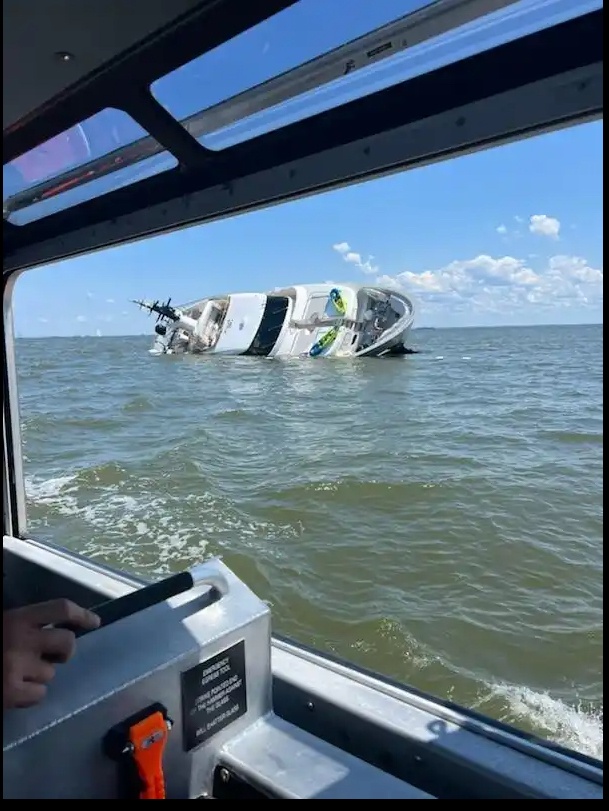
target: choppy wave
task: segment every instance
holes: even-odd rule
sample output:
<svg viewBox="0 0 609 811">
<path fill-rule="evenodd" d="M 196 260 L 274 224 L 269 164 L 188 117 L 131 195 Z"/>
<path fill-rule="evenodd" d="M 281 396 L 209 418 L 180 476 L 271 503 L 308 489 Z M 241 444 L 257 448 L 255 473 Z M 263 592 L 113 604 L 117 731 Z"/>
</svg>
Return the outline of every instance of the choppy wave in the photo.
<svg viewBox="0 0 609 811">
<path fill-rule="evenodd" d="M 241 359 L 219 363 L 162 363 L 148 356 L 146 343 L 104 339 L 46 348 L 42 363 L 36 345 L 20 344 L 21 390 L 28 515 L 32 532 L 104 561 L 152 577 L 178 570 L 210 555 L 219 555 L 273 608 L 276 630 L 593 755 L 602 758 L 603 720 L 602 663 L 602 329 L 576 329 L 436 331 L 423 335 L 426 351 L 403 361 L 335 364 L 262 364 Z"/>
<path fill-rule="evenodd" d="M 491 688 L 491 696 L 504 701 L 504 709 L 498 715 L 500 720 L 527 725 L 539 735 L 569 748 L 603 760 L 603 707 L 595 707 L 580 701 L 575 707 L 545 692 L 535 691 L 528 687 L 502 685 Z"/>
</svg>

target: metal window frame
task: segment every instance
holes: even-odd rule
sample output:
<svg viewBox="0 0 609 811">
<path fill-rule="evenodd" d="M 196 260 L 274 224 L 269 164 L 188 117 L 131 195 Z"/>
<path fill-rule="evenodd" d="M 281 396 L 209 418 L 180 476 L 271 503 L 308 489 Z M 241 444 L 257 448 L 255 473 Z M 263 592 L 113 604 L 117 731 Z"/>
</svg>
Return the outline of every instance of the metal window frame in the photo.
<svg viewBox="0 0 609 811">
<path fill-rule="evenodd" d="M 520 0 L 435 0 L 395 21 L 299 66 L 181 120 L 180 123 L 192 137 L 196 139 L 281 104 L 307 94 L 347 75 L 351 76 L 363 68 L 380 63 L 416 46 L 438 38 L 454 29 L 468 24 L 518 3 Z M 11 213 L 56 195 L 69 185 L 71 189 L 79 185 L 79 179 L 97 179 L 113 173 L 123 166 L 132 166 L 165 151 L 165 147 L 149 134 L 135 142 L 18 193 L 5 202 L 5 212 Z M 189 157 L 198 162 L 203 153 L 190 142 L 189 153 L 183 152 L 181 158 L 183 165 L 188 166 Z M 140 95 L 145 96 L 148 89 L 143 88 Z"/>
<path fill-rule="evenodd" d="M 23 472 L 22 447 L 19 402 L 15 356 L 15 345 L 12 308 L 12 294 L 18 274 L 14 274 L 8 277 L 3 277 L 3 339 L 2 343 L 3 361 L 3 510 L 4 534 L 9 536 L 24 537 L 26 530 L 26 505 L 25 482 Z"/>
</svg>

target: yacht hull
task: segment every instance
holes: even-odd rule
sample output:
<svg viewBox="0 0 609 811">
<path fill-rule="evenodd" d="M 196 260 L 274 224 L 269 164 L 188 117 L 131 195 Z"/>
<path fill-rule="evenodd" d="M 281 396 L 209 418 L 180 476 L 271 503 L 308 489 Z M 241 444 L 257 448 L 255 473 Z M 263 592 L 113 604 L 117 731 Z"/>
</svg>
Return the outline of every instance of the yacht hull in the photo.
<svg viewBox="0 0 609 811">
<path fill-rule="evenodd" d="M 412 300 L 404 293 L 381 287 L 345 283 L 334 284 L 297 285 L 261 293 L 234 293 L 202 299 L 180 307 L 142 301 L 136 302 L 158 316 L 155 340 L 150 352 L 155 355 L 178 354 L 219 355 L 246 355 L 275 358 L 327 358 L 382 357 L 405 347 L 416 314 Z"/>
</svg>

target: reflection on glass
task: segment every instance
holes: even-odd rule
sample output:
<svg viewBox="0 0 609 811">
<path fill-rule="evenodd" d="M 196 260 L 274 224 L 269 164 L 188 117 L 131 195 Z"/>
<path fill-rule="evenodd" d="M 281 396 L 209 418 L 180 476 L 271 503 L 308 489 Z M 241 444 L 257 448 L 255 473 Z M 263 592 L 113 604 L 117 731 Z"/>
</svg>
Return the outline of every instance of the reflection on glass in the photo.
<svg viewBox="0 0 609 811">
<path fill-rule="evenodd" d="M 61 192 L 34 202 L 10 213 L 8 220 L 13 225 L 24 225 L 96 198 L 120 188 L 176 167 L 178 162 L 169 152 L 163 152 L 143 160 L 139 161 L 135 164 L 128 164 L 110 173 L 97 178 L 93 176 L 79 183 L 75 183 L 70 187 L 64 187 Z"/>
<path fill-rule="evenodd" d="M 109 108 L 101 111 L 95 115 L 24 154 L 3 167 L 3 200 L 35 186 L 132 144 L 148 134 L 124 112 Z"/>
</svg>

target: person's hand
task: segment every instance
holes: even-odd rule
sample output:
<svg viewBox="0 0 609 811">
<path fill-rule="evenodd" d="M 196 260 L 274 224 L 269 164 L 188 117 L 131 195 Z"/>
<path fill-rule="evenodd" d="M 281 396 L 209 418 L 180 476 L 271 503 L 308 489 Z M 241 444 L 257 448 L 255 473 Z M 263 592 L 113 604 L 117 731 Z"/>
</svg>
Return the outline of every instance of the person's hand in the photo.
<svg viewBox="0 0 609 811">
<path fill-rule="evenodd" d="M 75 635 L 73 631 L 53 626 L 66 625 L 85 630 L 93 630 L 99 626 L 100 620 L 95 614 L 67 600 L 60 599 L 9 610 L 3 612 L 3 709 L 28 707 L 38 703 L 45 697 L 48 684 L 55 675 L 55 663 L 66 663 L 72 656 L 75 649 Z"/>
</svg>

